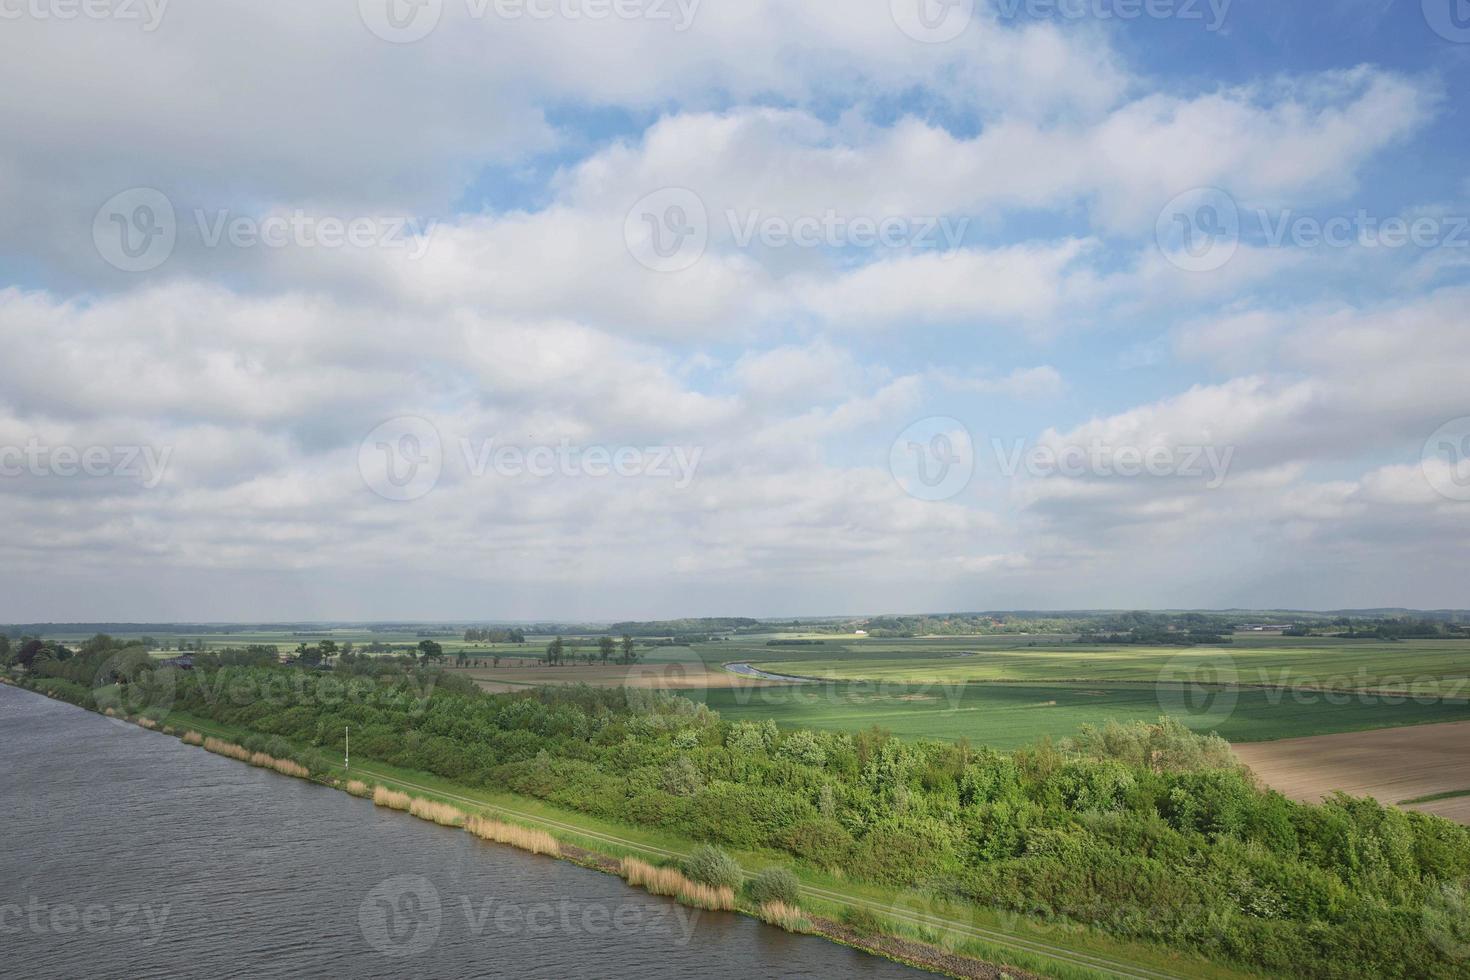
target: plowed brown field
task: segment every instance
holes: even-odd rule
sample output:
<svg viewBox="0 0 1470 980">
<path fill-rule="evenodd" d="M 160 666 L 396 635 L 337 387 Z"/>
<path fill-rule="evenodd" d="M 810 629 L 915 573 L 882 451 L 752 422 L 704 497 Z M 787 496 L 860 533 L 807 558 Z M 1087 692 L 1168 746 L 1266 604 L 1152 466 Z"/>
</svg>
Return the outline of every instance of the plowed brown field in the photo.
<svg viewBox="0 0 1470 980">
<path fill-rule="evenodd" d="M 1317 802 L 1337 789 L 1355 796 L 1370 796 L 1387 805 L 1443 793 L 1470 790 L 1470 721 L 1235 745 L 1236 754 L 1270 787 L 1291 798 L 1306 802 Z M 1406 807 L 1470 825 L 1470 795 L 1433 802 Z"/>
</svg>

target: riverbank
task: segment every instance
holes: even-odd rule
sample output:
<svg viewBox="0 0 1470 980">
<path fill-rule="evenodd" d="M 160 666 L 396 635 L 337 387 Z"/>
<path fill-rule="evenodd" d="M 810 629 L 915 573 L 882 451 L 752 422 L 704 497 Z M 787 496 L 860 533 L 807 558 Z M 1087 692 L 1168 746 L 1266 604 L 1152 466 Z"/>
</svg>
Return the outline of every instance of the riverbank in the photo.
<svg viewBox="0 0 1470 980">
<path fill-rule="evenodd" d="M 934 897 L 913 892 L 898 893 L 829 878 L 799 867 L 803 882 L 802 903 L 816 932 L 838 942 L 949 975 L 978 977 L 1042 975 L 1070 978 L 1118 976 L 1152 980 L 1173 976 L 1236 977 L 1241 975 L 1190 957 L 1118 942 L 1083 928 L 1019 919 L 986 910 L 950 907 Z M 667 864 L 686 858 L 696 842 L 661 833 L 604 822 L 526 798 L 461 786 L 421 773 L 402 770 L 376 762 L 355 761 L 349 774 L 338 764 L 310 775 L 315 781 L 345 789 L 349 777 L 501 819 L 553 832 L 571 854 L 606 872 L 614 862 L 630 856 Z M 161 721 L 179 737 L 191 730 L 227 741 L 240 741 L 252 734 L 174 712 Z M 852 924 L 854 910 L 881 921 L 885 935 L 863 935 Z M 769 856 L 741 854 L 741 864 L 748 868 L 771 863 Z M 748 915 L 760 910 L 743 908 Z"/>
</svg>

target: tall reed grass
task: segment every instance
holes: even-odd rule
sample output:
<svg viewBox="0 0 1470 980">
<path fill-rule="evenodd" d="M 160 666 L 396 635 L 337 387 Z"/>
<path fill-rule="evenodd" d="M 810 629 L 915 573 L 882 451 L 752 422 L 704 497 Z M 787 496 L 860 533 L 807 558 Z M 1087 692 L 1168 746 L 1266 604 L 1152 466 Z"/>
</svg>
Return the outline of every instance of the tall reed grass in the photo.
<svg viewBox="0 0 1470 980">
<path fill-rule="evenodd" d="M 250 764 L 258 767 L 271 769 L 283 775 L 299 778 L 309 778 L 310 773 L 307 768 L 289 759 L 278 759 L 264 752 L 255 752 L 250 755 L 248 760 Z"/>
<path fill-rule="evenodd" d="M 395 792 L 381 786 L 374 788 L 373 801 L 376 805 L 387 807 L 394 810 L 407 811 L 411 805 L 412 799 L 407 793 Z"/>
<path fill-rule="evenodd" d="M 800 908 L 780 901 L 771 901 L 758 906 L 758 917 L 766 923 L 778 926 L 789 932 L 809 932 L 812 928 L 811 922 L 802 912 Z"/>
<path fill-rule="evenodd" d="M 448 804 L 420 798 L 414 798 L 410 804 L 409 811 L 411 815 L 444 826 L 462 826 L 466 820 L 466 813 Z"/>
<path fill-rule="evenodd" d="M 155 720 L 145 717 L 139 717 L 136 722 L 139 726 L 149 730 L 155 730 L 159 727 L 157 722 Z"/>
<path fill-rule="evenodd" d="M 366 783 L 358 780 L 348 780 L 344 787 L 345 791 L 354 796 L 364 798 L 372 796 L 372 790 Z"/>
<path fill-rule="evenodd" d="M 466 830 L 485 840 L 510 845 L 531 853 L 559 857 L 561 853 L 559 842 L 549 833 L 503 822 L 480 816 L 473 816 L 465 824 Z"/>
<path fill-rule="evenodd" d="M 181 740 L 186 744 L 197 746 L 202 746 L 204 742 L 203 736 L 200 733 L 190 730 L 185 732 Z"/>
<path fill-rule="evenodd" d="M 732 888 L 724 886 L 713 886 L 691 881 L 675 868 L 657 866 L 639 859 L 624 857 L 621 863 L 621 873 L 630 885 L 641 886 L 652 894 L 672 897 L 684 904 L 710 910 L 733 910 L 735 906 L 735 894 Z"/>
<path fill-rule="evenodd" d="M 241 746 L 212 737 L 204 739 L 203 747 L 208 751 L 249 763 L 252 754 Z"/>
<path fill-rule="evenodd" d="M 270 765 L 272 769 L 280 774 L 296 778 L 306 779 L 310 777 L 310 772 L 307 768 L 292 760 L 286 759 L 273 759 Z"/>
</svg>

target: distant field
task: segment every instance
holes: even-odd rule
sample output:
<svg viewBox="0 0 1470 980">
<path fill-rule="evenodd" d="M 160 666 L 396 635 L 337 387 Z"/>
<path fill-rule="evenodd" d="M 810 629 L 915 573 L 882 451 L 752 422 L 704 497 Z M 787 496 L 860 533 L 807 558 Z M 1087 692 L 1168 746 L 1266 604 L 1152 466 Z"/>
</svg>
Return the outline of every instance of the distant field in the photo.
<svg viewBox="0 0 1470 980">
<path fill-rule="evenodd" d="M 1311 803 L 1337 789 L 1357 796 L 1372 796 L 1381 802 L 1391 804 L 1443 795 L 1408 807 L 1470 825 L 1470 768 L 1470 722 L 1385 731 L 1336 735 L 1239 747 L 1238 753 L 1267 784 L 1286 795 Z"/>
<path fill-rule="evenodd" d="M 960 681 L 1153 682 L 1165 675 L 1196 677 L 1217 675 L 1245 686 L 1311 686 L 1356 690 L 1388 689 L 1453 697 L 1470 697 L 1470 640 L 1417 640 L 1394 642 L 1244 637 L 1231 646 L 1183 648 L 1064 644 L 1055 638 L 986 637 L 969 640 L 850 641 L 815 647 L 743 647 L 762 668 L 779 673 L 844 680 L 863 679 L 913 683 Z"/>
<path fill-rule="evenodd" d="M 1011 749 L 1048 736 L 1058 738 L 1074 734 L 1082 724 L 1138 720 L 1153 721 L 1178 703 L 1171 688 L 1162 697 L 1154 684 L 1060 685 L 962 683 L 943 685 L 841 683 L 773 686 L 755 690 L 708 690 L 705 701 L 727 719 L 773 720 L 781 726 L 853 731 L 876 725 L 904 738 L 968 739 L 973 743 Z M 1323 695 L 1293 694 L 1276 691 L 1240 690 L 1231 711 L 1205 717 L 1206 727 L 1233 741 L 1250 742 L 1437 722 L 1470 720 L 1470 702 L 1440 700 L 1425 704 L 1411 700 L 1393 706 L 1378 698 L 1333 705 Z"/>
<path fill-rule="evenodd" d="M 704 689 L 766 687 L 770 682 L 736 675 L 720 668 L 672 660 L 650 659 L 631 666 L 603 665 L 599 664 L 555 667 L 518 664 L 498 667 L 468 668 L 462 672 L 488 691 L 502 693 L 527 687 L 584 684 L 601 687 L 631 687 L 663 690 L 697 697 Z"/>
<path fill-rule="evenodd" d="M 467 644 L 457 636 L 435 636 L 451 662 L 459 651 L 481 661 L 500 656 L 500 666 L 471 668 L 465 673 L 490 691 L 509 691 L 545 684 L 585 684 L 666 689 L 705 701 L 730 719 L 773 719 L 780 725 L 849 730 L 878 725 L 906 738 L 962 738 L 999 747 L 1016 747 L 1044 736 L 1065 737 L 1085 723 L 1156 719 L 1161 713 L 1190 716 L 1195 709 L 1159 693 L 1173 681 L 1192 683 L 1231 679 L 1240 686 L 1231 712 L 1186 720 L 1243 743 L 1470 719 L 1470 641 L 1360 641 L 1238 633 L 1233 644 L 1219 647 L 1169 648 L 1078 644 L 1072 635 L 1007 635 L 886 639 L 852 635 L 782 633 L 744 636 L 685 647 L 639 646 L 642 662 L 631 668 L 612 665 L 545 667 L 537 663 L 551 637 L 531 636 L 526 644 Z M 342 628 L 317 630 L 154 633 L 155 637 L 176 648 L 180 640 L 202 641 L 208 649 L 266 643 L 284 651 L 326 639 L 362 647 L 374 642 L 413 647 L 421 638 L 417 632 Z M 1281 690 L 1308 686 L 1359 691 L 1399 690 L 1438 699 L 1428 703 L 1371 697 L 1333 705 L 1325 694 Z M 775 673 L 832 679 L 816 685 L 771 684 L 730 674 L 721 665 L 745 661 Z"/>
</svg>

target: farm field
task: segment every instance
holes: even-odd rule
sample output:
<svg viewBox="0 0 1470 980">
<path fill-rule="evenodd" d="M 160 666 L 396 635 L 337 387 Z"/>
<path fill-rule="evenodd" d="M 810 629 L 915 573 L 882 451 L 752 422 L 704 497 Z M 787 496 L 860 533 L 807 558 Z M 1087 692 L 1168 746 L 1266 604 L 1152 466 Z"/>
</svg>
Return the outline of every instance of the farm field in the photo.
<svg viewBox="0 0 1470 980">
<path fill-rule="evenodd" d="M 813 647 L 743 647 L 763 670 L 836 680 L 875 680 L 912 683 L 961 681 L 1152 682 L 1167 674 L 1188 679 L 1214 678 L 1246 686 L 1279 687 L 1309 686 L 1337 690 L 1390 690 L 1455 697 L 1470 697 L 1470 642 L 1462 640 L 1411 640 L 1395 642 L 1246 636 L 1229 646 L 1170 648 L 1064 643 L 1058 638 L 985 637 L 974 640 L 850 641 Z"/>
<path fill-rule="evenodd" d="M 544 666 L 520 662 L 499 667 L 472 667 L 459 671 L 487 690 L 498 693 L 539 686 L 583 684 L 602 687 L 627 687 L 664 690 L 700 699 L 700 692 L 710 689 L 729 688 L 750 688 L 772 686 L 775 682 L 737 675 L 719 667 L 677 660 L 651 658 L 631 666 L 606 665 Z"/>
<path fill-rule="evenodd" d="M 1044 737 L 1060 738 L 1074 734 L 1082 724 L 1155 720 L 1166 712 L 1191 721 L 1179 708 L 1185 693 L 1178 688 L 1161 690 L 1152 684 L 1092 685 L 958 683 L 941 685 L 917 685 L 840 682 L 803 685 L 779 685 L 756 689 L 710 689 L 703 695 L 708 705 L 729 720 L 772 720 L 781 726 L 853 731 L 876 725 L 904 738 L 969 739 L 972 743 L 1012 749 Z M 1244 689 L 1237 692 L 1233 709 L 1218 701 L 1190 722 L 1203 731 L 1215 731 L 1233 742 L 1251 742 L 1448 721 L 1470 721 L 1470 702 L 1441 700 L 1390 704 L 1381 699 L 1353 699 L 1334 705 L 1324 694 Z"/>
<path fill-rule="evenodd" d="M 1363 733 L 1342 734 L 1237 746 L 1237 752 L 1265 783 L 1285 795 L 1304 802 L 1316 802 L 1337 789 L 1355 796 L 1371 796 L 1381 802 L 1393 804 L 1470 790 L 1470 721 Z M 1434 814 L 1470 825 L 1470 795 L 1456 795 L 1420 803 L 1407 803 L 1406 808 Z"/>
</svg>

